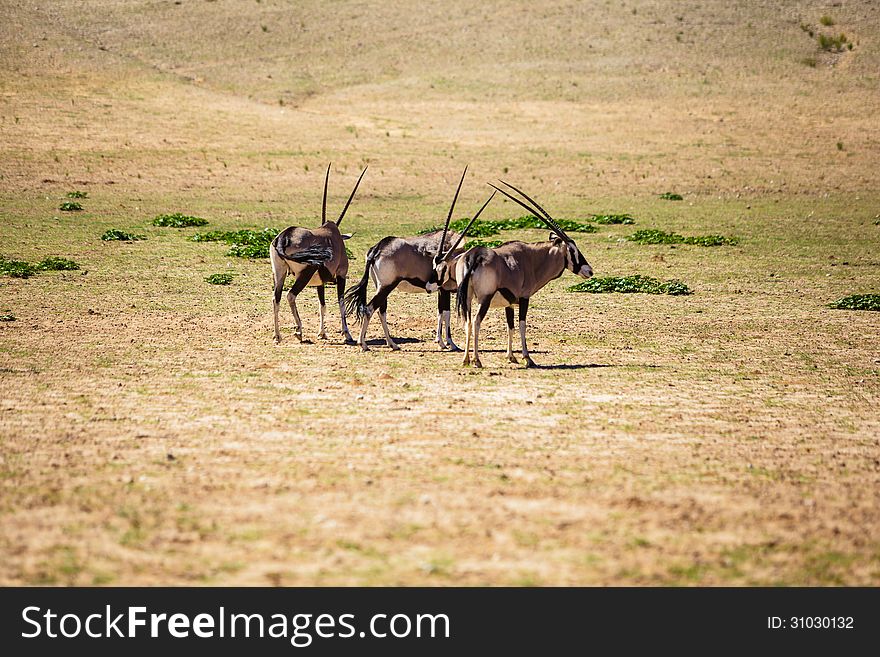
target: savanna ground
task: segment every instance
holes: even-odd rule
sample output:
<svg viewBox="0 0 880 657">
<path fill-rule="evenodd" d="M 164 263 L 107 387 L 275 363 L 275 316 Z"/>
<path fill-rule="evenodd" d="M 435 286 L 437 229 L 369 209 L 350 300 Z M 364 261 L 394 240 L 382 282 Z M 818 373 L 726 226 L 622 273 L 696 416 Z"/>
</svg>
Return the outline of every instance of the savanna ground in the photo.
<svg viewBox="0 0 880 657">
<path fill-rule="evenodd" d="M 253 2 L 1 1 L 0 14 L 0 254 L 35 261 L 51 254 L 75 259 L 83 270 L 1 279 L 0 313 L 17 317 L 0 325 L 0 582 L 7 584 L 880 584 L 880 313 L 830 310 L 825 304 L 849 293 L 880 292 L 880 136 L 880 7 L 876 3 L 568 2 L 513 3 Z M 464 163 L 472 166 L 457 215 L 472 213 L 498 176 L 522 185 L 559 218 L 629 212 L 638 223 L 577 236 L 598 276 L 640 274 L 684 280 L 695 292 L 687 297 L 565 293 L 575 278 L 567 273 L 533 298 L 528 336 L 540 369 L 528 371 L 506 363 L 503 313 L 494 310 L 483 326 L 484 371 L 462 369 L 459 354 L 440 353 L 432 342 L 435 297 L 392 295 L 388 317 L 405 350 L 389 353 L 374 321 L 371 354 L 332 340 L 299 345 L 286 312 L 283 344 L 272 345 L 269 261 L 227 257 L 225 244 L 188 242 L 194 231 L 152 227 L 155 214 L 177 211 L 208 218 L 211 230 L 318 224 L 323 168 L 332 159 L 330 210 L 338 212 L 361 166 L 371 165 L 343 228 L 354 232 L 351 282 L 360 277 L 366 249 L 385 234 L 408 234 L 441 221 Z M 639 227 L 740 237 L 738 247 L 642 246 L 620 239 Z M 317 332 L 315 295 L 300 296 L 307 335 Z M 145 234 L 146 242 L 99 241 L 108 227 Z M 852 48 L 824 52 L 816 39 L 843 32 Z M 72 190 L 88 192 L 82 213 L 58 211 Z M 519 217 L 518 207 L 495 201 L 487 218 Z M 231 287 L 208 285 L 207 274 L 234 272 Z M 545 231 L 521 231 L 501 238 L 545 239 Z M 679 203 L 658 198 L 668 190 L 685 196 Z"/>
</svg>

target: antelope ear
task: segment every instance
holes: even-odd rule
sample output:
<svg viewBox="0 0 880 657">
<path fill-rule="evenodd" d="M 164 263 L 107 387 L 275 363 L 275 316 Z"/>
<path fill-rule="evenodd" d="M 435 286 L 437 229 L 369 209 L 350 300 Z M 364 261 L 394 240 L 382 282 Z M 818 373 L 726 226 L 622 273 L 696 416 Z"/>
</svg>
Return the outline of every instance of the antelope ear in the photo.
<svg viewBox="0 0 880 657">
<path fill-rule="evenodd" d="M 341 234 L 341 238 L 344 240 L 346 240 L 350 239 L 353 235 L 354 234 Z"/>
<path fill-rule="evenodd" d="M 549 235 L 549 241 L 550 241 L 557 245 L 562 243 L 561 239 L 556 233 L 551 231 Z"/>
</svg>

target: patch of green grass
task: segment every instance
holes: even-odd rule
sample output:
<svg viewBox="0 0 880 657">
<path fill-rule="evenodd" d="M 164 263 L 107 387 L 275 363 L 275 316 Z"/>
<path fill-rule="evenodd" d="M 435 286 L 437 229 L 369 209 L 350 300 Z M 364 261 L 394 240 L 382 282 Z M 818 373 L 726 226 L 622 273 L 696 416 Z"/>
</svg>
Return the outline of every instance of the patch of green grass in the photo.
<svg viewBox="0 0 880 657">
<path fill-rule="evenodd" d="M 848 40 L 845 34 L 841 33 L 840 35 L 836 36 L 831 35 L 819 34 L 817 38 L 818 44 L 821 50 L 831 52 L 842 52 L 846 46 L 852 49 L 852 45 L 848 43 Z"/>
<path fill-rule="evenodd" d="M 526 215 L 521 217 L 502 220 L 477 220 L 468 231 L 468 236 L 477 238 L 495 235 L 502 231 L 508 230 L 535 229 L 548 230 L 547 226 L 543 221 L 532 215 Z M 593 224 L 564 219 L 555 221 L 565 232 L 574 232 L 589 233 L 596 232 L 597 228 Z M 462 218 L 450 223 L 450 230 L 461 231 L 469 224 L 471 218 Z M 617 217 L 624 217 L 624 215 L 601 215 L 609 219 L 602 223 L 616 223 L 610 218 Z M 441 229 L 435 226 L 419 231 L 420 235 Z M 621 218 L 620 223 L 624 223 Z"/>
<path fill-rule="evenodd" d="M 833 309 L 880 311 L 880 294 L 862 294 L 860 295 L 851 295 L 837 300 L 827 305 Z"/>
<path fill-rule="evenodd" d="M 67 193 L 66 196 L 68 198 L 72 198 L 83 199 L 88 197 L 88 193 L 81 191 L 75 190 Z"/>
<path fill-rule="evenodd" d="M 683 196 L 679 194 L 671 192 L 666 192 L 659 195 L 659 198 L 663 200 L 678 201 L 683 200 Z"/>
<path fill-rule="evenodd" d="M 103 233 L 100 239 L 104 241 L 133 241 L 146 240 L 146 236 L 129 233 L 118 229 L 110 229 Z"/>
<path fill-rule="evenodd" d="M 209 222 L 202 218 L 183 214 L 179 213 L 157 215 L 151 223 L 156 226 L 182 228 L 196 226 L 206 226 Z"/>
<path fill-rule="evenodd" d="M 47 257 L 39 263 L 37 263 L 36 268 L 42 271 L 66 271 L 79 270 L 81 265 L 69 259 L 58 257 Z"/>
<path fill-rule="evenodd" d="M 212 231 L 204 233 L 197 233 L 190 238 L 193 242 L 223 242 L 231 246 L 226 255 L 238 257 L 257 258 L 268 257 L 269 246 L 280 230 L 268 227 L 258 230 L 245 229 L 236 231 Z"/>
<path fill-rule="evenodd" d="M 630 225 L 635 223 L 635 219 L 631 216 L 627 214 L 602 214 L 598 215 L 592 215 L 586 220 L 600 224 L 607 225 L 611 224 L 622 225 Z"/>
<path fill-rule="evenodd" d="M 83 207 L 80 203 L 72 201 L 64 201 L 59 206 L 59 210 L 67 212 L 71 212 L 82 211 Z"/>
<path fill-rule="evenodd" d="M 4 322 L 8 322 L 17 321 L 17 318 L 11 313 L 8 313 L 4 314 L 0 314 L 0 321 Z"/>
<path fill-rule="evenodd" d="M 38 270 L 36 266 L 28 262 L 14 259 L 8 259 L 0 254 L 0 274 L 7 275 L 16 278 L 27 278 L 35 274 Z"/>
<path fill-rule="evenodd" d="M 205 280 L 207 283 L 215 285 L 228 285 L 232 283 L 233 275 L 229 273 L 216 273 L 218 274 L 213 274 L 206 277 Z"/>
<path fill-rule="evenodd" d="M 834 25 L 835 23 L 834 19 L 830 16 L 828 15 L 824 15 L 820 18 L 820 22 L 823 26 L 827 26 L 829 27 Z"/>
<path fill-rule="evenodd" d="M 468 241 L 464 244 L 464 248 L 467 249 L 474 247 L 478 247 L 495 248 L 499 246 L 503 243 L 501 240 L 489 240 L 476 239 Z"/>
<path fill-rule="evenodd" d="M 739 239 L 735 237 L 727 237 L 719 235 L 691 236 L 684 236 L 655 229 L 646 229 L 637 231 L 626 238 L 631 241 L 641 244 L 684 244 L 704 246 L 716 246 L 735 245 L 739 243 Z"/>
<path fill-rule="evenodd" d="M 27 278 L 41 271 L 78 270 L 80 268 L 79 264 L 69 259 L 56 257 L 48 257 L 36 264 L 20 260 L 10 259 L 0 255 L 0 274 L 3 274 L 18 278 Z"/>
<path fill-rule="evenodd" d="M 816 68 L 818 64 L 818 60 L 814 56 L 811 56 L 800 59 L 801 63 L 807 66 L 812 68 Z"/>
<path fill-rule="evenodd" d="M 675 280 L 664 281 L 643 275 L 635 275 L 626 277 L 602 277 L 592 278 L 566 288 L 570 292 L 605 293 L 638 293 L 676 295 L 688 295 L 693 292 L 683 282 Z"/>
</svg>

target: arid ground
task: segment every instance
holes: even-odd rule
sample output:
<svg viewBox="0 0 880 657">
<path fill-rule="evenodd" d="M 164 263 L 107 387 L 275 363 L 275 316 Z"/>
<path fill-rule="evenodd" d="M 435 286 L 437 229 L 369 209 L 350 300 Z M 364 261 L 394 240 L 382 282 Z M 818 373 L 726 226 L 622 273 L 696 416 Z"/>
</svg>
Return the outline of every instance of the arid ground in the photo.
<svg viewBox="0 0 880 657">
<path fill-rule="evenodd" d="M 0 255 L 36 262 L 47 256 L 73 258 L 83 269 L 0 280 L 0 341 L 0 584 L 28 584 L 833 585 L 880 585 L 880 313 L 828 309 L 828 303 L 848 294 L 880 292 L 880 5 L 870 2 L 453 2 L 109 1 L 0 0 Z M 487 196 L 486 182 L 502 177 L 522 186 L 557 217 L 577 219 L 595 213 L 630 213 L 637 222 L 576 236 L 598 276 L 646 275 L 686 282 L 692 296 L 567 293 L 576 278 L 567 273 L 532 298 L 528 335 L 539 370 L 507 364 L 504 313 L 494 310 L 483 325 L 484 370 L 467 369 L 432 342 L 436 297 L 392 294 L 388 319 L 404 350 L 389 352 L 374 320 L 369 354 L 341 343 L 337 309 L 329 303 L 330 341 L 317 341 L 317 300 L 311 289 L 299 297 L 310 345 L 294 341 L 287 311 L 282 345 L 273 345 L 269 260 L 229 257 L 226 244 L 188 241 L 197 230 L 153 227 L 156 214 L 181 212 L 209 219 L 207 230 L 318 225 L 323 171 L 332 159 L 329 210 L 338 213 L 362 165 L 370 167 L 343 227 L 353 232 L 351 282 L 360 277 L 367 248 L 386 234 L 406 235 L 442 222 L 463 165 L 471 164 L 456 216 L 470 215 Z M 739 237 L 738 246 L 640 245 L 623 239 L 636 229 Z M 99 240 L 110 227 L 142 234 L 147 240 L 129 243 Z M 524 214 L 509 202 L 495 201 L 485 213 L 492 220 Z M 70 191 L 86 192 L 81 213 L 58 210 Z M 546 240 L 546 231 L 524 230 L 500 238 Z M 234 273 L 231 286 L 209 285 L 206 275 Z"/>
</svg>

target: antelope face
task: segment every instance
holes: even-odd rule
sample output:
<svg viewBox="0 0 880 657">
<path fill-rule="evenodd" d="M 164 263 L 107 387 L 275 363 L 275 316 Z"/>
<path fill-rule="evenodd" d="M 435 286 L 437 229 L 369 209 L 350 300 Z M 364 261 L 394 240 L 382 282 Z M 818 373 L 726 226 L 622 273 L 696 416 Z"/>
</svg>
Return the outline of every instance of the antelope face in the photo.
<svg viewBox="0 0 880 657">
<path fill-rule="evenodd" d="M 572 241 L 564 241 L 558 240 L 562 246 L 566 249 L 565 253 L 566 267 L 573 273 L 583 278 L 587 279 L 593 276 L 593 272 L 592 268 L 580 251 L 576 244 Z"/>
<path fill-rule="evenodd" d="M 426 285 L 426 292 L 432 293 L 445 285 L 449 280 L 451 276 L 450 271 L 451 267 L 449 261 L 445 260 L 439 260 L 435 259 L 432 271 Z"/>
</svg>

